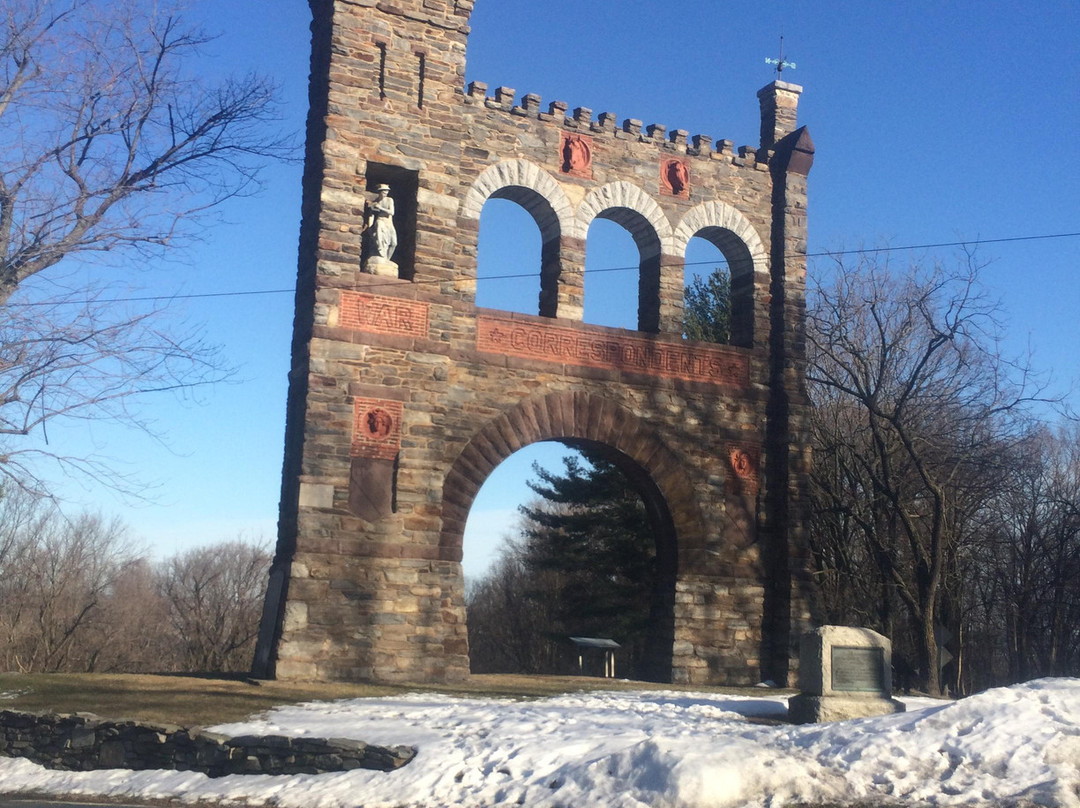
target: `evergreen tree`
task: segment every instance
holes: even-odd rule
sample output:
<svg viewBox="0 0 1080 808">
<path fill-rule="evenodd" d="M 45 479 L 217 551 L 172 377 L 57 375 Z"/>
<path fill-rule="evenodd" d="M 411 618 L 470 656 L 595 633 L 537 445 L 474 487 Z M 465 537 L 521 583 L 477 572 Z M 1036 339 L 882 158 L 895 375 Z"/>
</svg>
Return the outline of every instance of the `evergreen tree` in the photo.
<svg viewBox="0 0 1080 808">
<path fill-rule="evenodd" d="M 730 274 L 726 267 L 718 267 L 705 278 L 696 275 L 684 294 L 684 333 L 688 339 L 725 344 L 729 343 L 731 314 L 730 305 Z"/>
<path fill-rule="evenodd" d="M 528 483 L 541 499 L 520 509 L 526 520 L 524 532 L 525 561 L 534 582 L 544 582 L 543 593 L 534 586 L 527 596 L 552 599 L 554 620 L 549 629 L 552 635 L 606 637 L 621 642 L 632 672 L 638 672 L 644 656 L 657 575 L 655 542 L 642 499 L 618 467 L 598 453 L 586 451 L 583 459 L 573 456 L 564 458 L 565 473 L 556 474 L 534 465 L 537 480 Z"/>
</svg>

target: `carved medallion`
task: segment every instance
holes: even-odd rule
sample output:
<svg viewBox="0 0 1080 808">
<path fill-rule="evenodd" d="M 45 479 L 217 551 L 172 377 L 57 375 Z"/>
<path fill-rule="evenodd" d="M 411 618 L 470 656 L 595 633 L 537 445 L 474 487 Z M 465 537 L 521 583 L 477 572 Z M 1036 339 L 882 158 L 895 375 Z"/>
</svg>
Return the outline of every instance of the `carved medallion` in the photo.
<svg viewBox="0 0 1080 808">
<path fill-rule="evenodd" d="M 690 188 L 690 173 L 686 159 L 670 158 L 661 162 L 661 192 L 667 195 L 688 199 Z"/>
<path fill-rule="evenodd" d="M 366 433 L 366 437 L 371 440 L 384 440 L 392 431 L 394 424 L 393 416 L 383 409 L 377 407 L 367 411 L 362 418 L 362 426 Z"/>
<path fill-rule="evenodd" d="M 583 135 L 564 132 L 562 136 L 560 154 L 561 159 L 560 168 L 562 173 L 584 178 L 592 179 L 591 162 L 591 139 Z"/>
<path fill-rule="evenodd" d="M 731 457 L 732 466 L 737 476 L 744 478 L 752 476 L 752 467 L 751 460 L 747 452 L 740 450 L 734 450 Z"/>
<path fill-rule="evenodd" d="M 730 466 L 736 478 L 746 481 L 756 487 L 759 476 L 759 451 L 755 448 L 744 446 L 732 446 L 729 455 Z"/>
<path fill-rule="evenodd" d="M 351 449 L 351 456 L 384 459 L 393 459 L 400 449 L 401 425 L 403 410 L 402 402 L 397 401 L 357 398 L 354 402 L 354 425 Z"/>
</svg>

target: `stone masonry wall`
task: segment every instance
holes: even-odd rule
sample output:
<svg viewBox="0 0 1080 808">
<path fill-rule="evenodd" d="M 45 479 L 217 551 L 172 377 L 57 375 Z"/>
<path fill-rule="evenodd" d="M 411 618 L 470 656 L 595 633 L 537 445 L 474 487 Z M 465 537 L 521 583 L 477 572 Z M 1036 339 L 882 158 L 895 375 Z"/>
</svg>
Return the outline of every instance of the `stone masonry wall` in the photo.
<svg viewBox="0 0 1080 808">
<path fill-rule="evenodd" d="M 83 771 L 95 769 L 154 769 L 198 771 L 214 777 L 232 774 L 285 774 L 338 772 L 360 768 L 390 771 L 412 761 L 417 749 L 405 746 L 383 747 L 347 739 L 295 738 L 284 736 L 247 736 L 229 737 L 205 731 L 130 721 L 103 721 L 90 714 L 57 715 L 4 710 L 0 712 L 0 755 L 25 758 L 52 769 Z"/>
<path fill-rule="evenodd" d="M 510 453 L 538 440 L 558 440 L 602 449 L 642 486 L 668 585 L 656 632 L 660 677 L 684 682 L 745 684 L 791 678 L 791 638 L 809 618 L 802 528 L 807 462 L 803 390 L 806 178 L 814 153 L 806 129 L 794 129 L 799 87 L 776 81 L 761 91 L 762 143 L 755 148 L 642 122 L 552 102 L 475 82 L 463 91 L 469 2 L 438 0 L 389 3 L 361 0 L 313 0 L 311 103 L 280 530 L 255 665 L 257 675 L 319 679 L 454 680 L 469 674 L 460 544 L 469 507 L 485 479 Z M 542 237 L 534 316 L 476 308 L 478 217 L 489 198 L 511 199 L 533 215 Z M 583 324 L 585 240 L 595 218 L 611 219 L 629 230 L 640 253 L 638 330 Z M 733 344 L 720 347 L 682 339 L 683 266 L 687 242 L 698 235 L 722 250 L 732 272 Z M 379 182 L 391 185 L 400 237 L 397 278 L 363 273 L 365 204 Z"/>
</svg>

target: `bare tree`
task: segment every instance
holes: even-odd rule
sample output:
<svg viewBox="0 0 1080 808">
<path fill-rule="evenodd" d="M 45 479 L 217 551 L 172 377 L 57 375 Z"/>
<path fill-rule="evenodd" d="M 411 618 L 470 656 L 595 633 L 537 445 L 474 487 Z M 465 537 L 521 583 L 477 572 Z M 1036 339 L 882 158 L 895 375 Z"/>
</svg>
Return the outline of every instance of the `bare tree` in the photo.
<svg viewBox="0 0 1080 808">
<path fill-rule="evenodd" d="M 1057 431 L 1038 429 L 1025 444 L 1022 460 L 1014 465 L 1009 481 L 988 503 L 988 550 L 978 568 L 979 588 L 996 593 L 996 599 L 988 602 L 981 615 L 992 627 L 983 641 L 984 647 L 1001 649 L 1007 667 L 992 684 L 1027 680 L 1036 676 L 1074 675 L 1080 671 L 1080 445 L 1080 431 L 1075 426 Z"/>
<path fill-rule="evenodd" d="M 166 601 L 170 625 L 177 638 L 183 670 L 208 672 L 246 670 L 250 665 L 261 612 L 265 583 L 271 556 L 265 547 L 236 540 L 195 549 L 169 559 L 159 573 L 159 590 Z"/>
<path fill-rule="evenodd" d="M 78 670 L 89 672 L 163 672 L 180 670 L 180 661 L 175 637 L 170 629 L 167 604 L 158 589 L 157 566 L 143 556 L 124 565 L 112 582 L 93 619 L 79 637 Z"/>
<path fill-rule="evenodd" d="M 558 649 L 553 634 L 557 621 L 558 596 L 557 573 L 547 572 L 539 573 L 528 566 L 527 553 L 523 545 L 507 536 L 499 549 L 496 560 L 483 578 L 469 585 L 466 597 L 471 671 L 475 673 L 546 673 L 557 672 Z"/>
<path fill-rule="evenodd" d="M 140 491 L 140 481 L 128 478 L 113 465 L 96 457 L 67 452 L 50 441 L 48 428 L 53 419 L 121 422 L 154 433 L 153 423 L 145 418 L 139 402 L 145 394 L 171 392 L 186 395 L 196 388 L 229 378 L 230 372 L 214 346 L 205 342 L 196 330 L 181 331 L 159 306 L 139 311 L 102 299 L 100 294 L 85 290 L 53 297 L 47 304 L 20 305 L 13 301 L 0 309 L 0 450 L 0 476 L 37 494 L 49 493 L 46 479 L 55 465 L 64 473 L 84 474 L 127 494 Z M 19 442 L 18 438 L 34 435 L 33 440 Z"/>
<path fill-rule="evenodd" d="M 258 623 L 269 555 L 265 549 L 240 541 L 220 543 L 152 563 L 128 539 L 123 525 L 89 513 L 67 520 L 52 500 L 13 485 L 0 490 L 0 670 L 31 672 L 123 672 L 245 670 L 249 664 Z"/>
<path fill-rule="evenodd" d="M 64 518 L 52 503 L 16 488 L 0 492 L 0 525 L 10 550 L 0 561 L 0 628 L 3 640 L 0 661 L 8 670 L 35 671 L 84 670 L 92 666 L 87 662 L 96 652 L 87 638 L 124 570 L 137 559 L 121 523 L 86 513 L 70 521 Z"/>
<path fill-rule="evenodd" d="M 87 266 L 96 261 L 152 257 L 172 248 L 221 201 L 256 189 L 259 168 L 269 159 L 289 157 L 294 145 L 278 133 L 274 84 L 256 75 L 210 83 L 195 74 L 198 56 L 209 37 L 186 23 L 180 9 L 143 0 L 119 4 L 103 0 L 0 0 L 0 441 L 0 472 L 40 492 L 44 490 L 35 462 L 42 455 L 128 491 L 134 489 L 105 465 L 45 446 L 47 422 L 56 417 L 109 418 L 146 426 L 130 402 L 145 392 L 182 389 L 218 381 L 227 375 L 214 349 L 193 333 L 165 323 L 160 307 L 127 308 L 114 303 L 116 288 L 92 281 L 67 286 L 52 272 L 45 283 L 38 274 L 63 263 L 69 277 L 93 277 Z M 12 448 L 16 437 L 34 433 L 43 438 L 33 450 Z"/>
<path fill-rule="evenodd" d="M 910 266 L 900 274 L 863 256 L 855 266 L 835 259 L 829 281 L 814 288 L 807 325 L 810 391 L 817 405 L 815 476 L 819 507 L 844 523 L 849 536 L 861 541 L 863 558 L 875 566 L 881 591 L 881 619 L 887 623 L 893 597 L 908 616 L 923 686 L 935 693 L 941 689 L 936 625 L 944 616 L 943 586 L 959 547 L 971 535 L 972 515 L 1004 475 L 1010 450 L 1025 434 L 1024 405 L 1036 394 L 1025 366 L 1005 360 L 998 348 L 997 307 L 979 291 L 977 262 L 969 255 L 958 268 Z"/>
<path fill-rule="evenodd" d="M 179 12 L 143 2 L 119 4 L 97 0 L 0 0 L 0 167 L 0 305 L 22 281 L 64 259 L 86 253 L 153 251 L 172 243 L 182 222 L 228 197 L 250 190 L 264 158 L 285 156 L 292 146 L 268 128 L 275 118 L 273 85 L 257 75 L 210 85 L 191 75 L 191 63 L 208 39 L 201 31 L 187 26 Z"/>
<path fill-rule="evenodd" d="M 29 631 L 32 604 L 28 600 L 30 584 L 27 568 L 33 554 L 36 538 L 42 534 L 48 517 L 39 500 L 21 489 L 6 491 L 0 489 L 0 663 L 4 670 L 19 670 L 19 658 L 26 655 L 22 648 L 24 635 Z"/>
</svg>

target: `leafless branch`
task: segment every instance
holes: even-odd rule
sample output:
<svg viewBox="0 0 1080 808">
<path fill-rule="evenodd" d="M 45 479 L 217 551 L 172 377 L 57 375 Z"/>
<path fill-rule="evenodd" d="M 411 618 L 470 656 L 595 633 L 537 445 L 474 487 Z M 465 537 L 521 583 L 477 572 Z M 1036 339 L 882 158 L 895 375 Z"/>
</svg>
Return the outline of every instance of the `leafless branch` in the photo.
<svg viewBox="0 0 1080 808">
<path fill-rule="evenodd" d="M 27 278 L 71 256 L 104 253 L 152 253 L 173 243 L 189 222 L 225 199 L 256 188 L 259 169 L 266 160 L 292 157 L 295 150 L 293 140 L 276 132 L 275 87 L 267 78 L 251 75 L 211 85 L 191 74 L 191 66 L 208 37 L 186 25 L 179 10 L 143 12 L 144 6 L 119 6 L 98 0 L 6 0 L 0 7 L 0 58 L 4 59 L 0 85 L 0 209 L 0 304 Z"/>
<path fill-rule="evenodd" d="M 198 57 L 209 37 L 186 22 L 181 8 L 142 2 L 120 4 L 97 0 L 0 0 L 0 475 L 38 492 L 44 491 L 40 470 L 42 459 L 130 490 L 129 483 L 99 460 L 70 456 L 43 441 L 19 441 L 30 434 L 42 436 L 53 419 L 113 419 L 147 429 L 137 403 L 145 394 L 189 391 L 227 376 L 214 348 L 192 330 L 175 331 L 161 308 L 126 309 L 104 302 L 99 284 L 74 290 L 46 303 L 26 282 L 60 263 L 84 264 L 94 256 L 147 256 L 169 249 L 221 201 L 257 188 L 259 170 L 267 160 L 291 157 L 293 141 L 277 132 L 275 86 L 257 74 L 213 83 L 197 75 Z"/>
</svg>

